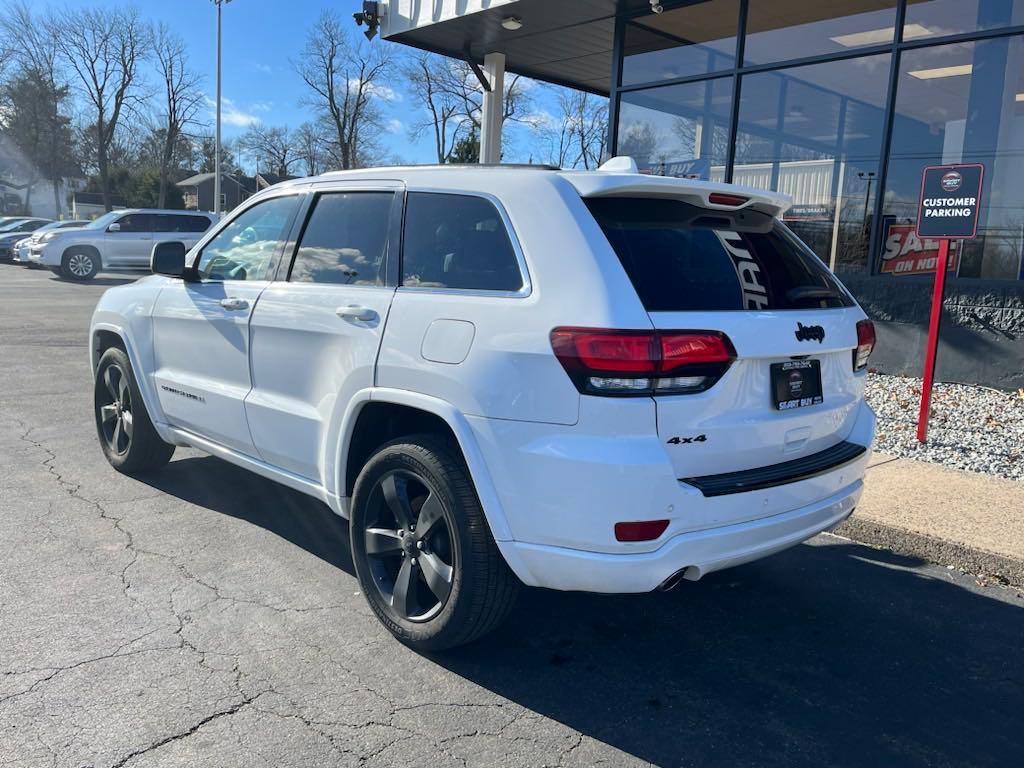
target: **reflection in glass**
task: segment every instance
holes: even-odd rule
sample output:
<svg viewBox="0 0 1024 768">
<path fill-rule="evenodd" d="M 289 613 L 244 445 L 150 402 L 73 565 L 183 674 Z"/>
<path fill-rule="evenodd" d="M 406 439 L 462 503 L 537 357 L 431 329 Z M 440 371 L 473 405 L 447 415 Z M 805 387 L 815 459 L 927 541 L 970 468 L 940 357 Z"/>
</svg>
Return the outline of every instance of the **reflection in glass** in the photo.
<svg viewBox="0 0 1024 768">
<path fill-rule="evenodd" d="M 735 65 L 736 38 L 739 13 L 739 0 L 709 0 L 642 17 L 626 25 L 622 77 L 623 86 L 661 81 L 709 73 L 731 68 Z"/>
<path fill-rule="evenodd" d="M 326 193 L 319 197 L 303 233 L 289 279 L 294 282 L 304 282 L 367 285 L 384 285 L 383 267 L 386 250 L 390 213 L 394 198 L 391 192 Z"/>
<path fill-rule="evenodd" d="M 723 180 L 728 149 L 732 78 L 720 78 L 706 81 L 656 88 L 623 94 L 621 98 L 617 154 L 632 156 L 642 171 L 659 175 Z"/>
<path fill-rule="evenodd" d="M 905 274 L 932 271 L 928 259 L 938 250 L 935 242 L 919 242 L 913 234 L 923 167 L 929 165 L 968 162 L 984 163 L 985 174 L 978 240 L 965 242 L 954 253 L 955 268 L 960 276 L 1014 279 L 1021 277 L 1021 256 L 1024 249 L 1024 217 L 1020 203 L 1024 198 L 1024 38 L 1014 37 L 933 47 L 904 52 L 901 62 L 882 224 L 882 252 L 878 271 Z"/>
<path fill-rule="evenodd" d="M 847 52 L 851 49 L 890 43 L 894 40 L 897 0 L 845 0 L 841 3 L 811 2 L 804 0 L 750 0 L 748 13 L 744 60 L 747 65 L 763 64 L 782 60 L 834 53 Z"/>
<path fill-rule="evenodd" d="M 1024 24 L 1024 0 L 921 0 L 908 3 L 904 31 L 904 40 L 932 37 Z"/>
<path fill-rule="evenodd" d="M 257 204 L 243 212 L 223 229 L 204 247 L 199 260 L 198 271 L 203 279 L 218 280 L 260 280 L 271 279 L 269 272 L 278 248 L 286 234 L 286 229 L 298 205 L 298 198 L 295 194 L 270 199 Z"/>
<path fill-rule="evenodd" d="M 835 271 L 867 271 L 867 250 L 884 126 L 885 101 L 891 56 L 887 54 L 744 76 L 742 83 L 733 183 L 785 192 L 793 197 L 794 203 L 783 219 Z"/>
</svg>

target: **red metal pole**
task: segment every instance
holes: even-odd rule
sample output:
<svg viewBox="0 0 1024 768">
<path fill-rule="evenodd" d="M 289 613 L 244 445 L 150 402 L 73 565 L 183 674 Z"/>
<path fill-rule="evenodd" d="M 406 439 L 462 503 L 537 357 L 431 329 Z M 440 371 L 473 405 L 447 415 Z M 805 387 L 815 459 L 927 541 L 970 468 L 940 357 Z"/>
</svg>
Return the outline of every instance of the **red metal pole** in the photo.
<svg viewBox="0 0 1024 768">
<path fill-rule="evenodd" d="M 934 372 L 946 274 L 948 265 L 949 239 L 942 239 L 939 243 L 939 251 L 936 266 L 928 337 L 925 352 L 925 365 L 917 432 L 918 442 L 925 443 L 927 439 L 931 394 L 934 380 Z"/>
</svg>

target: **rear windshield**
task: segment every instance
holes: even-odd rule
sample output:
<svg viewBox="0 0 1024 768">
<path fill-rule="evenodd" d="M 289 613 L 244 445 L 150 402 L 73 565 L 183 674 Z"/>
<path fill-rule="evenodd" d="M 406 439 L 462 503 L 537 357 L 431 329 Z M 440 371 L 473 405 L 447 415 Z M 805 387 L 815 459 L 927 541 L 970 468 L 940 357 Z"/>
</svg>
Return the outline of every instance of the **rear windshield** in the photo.
<svg viewBox="0 0 1024 768">
<path fill-rule="evenodd" d="M 584 199 L 618 257 L 648 312 L 766 310 L 852 307 L 852 299 L 816 255 L 773 217 L 754 211 L 721 213 L 671 199 L 609 197 Z"/>
</svg>

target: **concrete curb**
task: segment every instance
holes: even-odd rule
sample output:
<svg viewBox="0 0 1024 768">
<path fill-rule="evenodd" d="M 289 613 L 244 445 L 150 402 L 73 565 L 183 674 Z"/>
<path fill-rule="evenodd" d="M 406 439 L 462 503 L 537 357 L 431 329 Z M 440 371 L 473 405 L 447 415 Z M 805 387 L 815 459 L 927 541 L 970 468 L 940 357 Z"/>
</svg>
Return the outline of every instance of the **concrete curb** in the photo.
<svg viewBox="0 0 1024 768">
<path fill-rule="evenodd" d="M 939 565 L 951 565 L 965 572 L 993 577 L 1011 586 L 1024 587 L 1024 560 L 1015 559 L 939 538 L 880 523 L 874 520 L 859 519 L 855 514 L 832 532 L 855 541 L 901 554 L 920 558 Z"/>
</svg>

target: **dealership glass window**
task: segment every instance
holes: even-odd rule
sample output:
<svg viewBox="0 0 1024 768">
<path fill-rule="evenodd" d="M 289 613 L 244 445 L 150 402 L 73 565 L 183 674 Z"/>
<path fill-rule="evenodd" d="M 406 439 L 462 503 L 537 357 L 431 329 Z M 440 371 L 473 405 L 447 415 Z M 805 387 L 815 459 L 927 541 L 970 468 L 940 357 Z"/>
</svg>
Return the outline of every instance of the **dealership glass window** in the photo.
<svg viewBox="0 0 1024 768">
<path fill-rule="evenodd" d="M 954 249 L 954 268 L 961 277 L 1020 279 L 1024 238 L 1024 38 L 1018 36 L 930 47 L 902 53 L 883 213 L 878 271 L 900 275 L 931 271 L 938 244 L 932 241 L 919 242 L 913 234 L 923 167 L 928 165 L 980 162 L 986 167 L 977 239 Z"/>
<path fill-rule="evenodd" d="M 625 28 L 622 85 L 633 85 L 675 79 L 730 69 L 735 65 L 736 45 L 740 0 L 709 0 L 673 9 L 666 9 L 663 13 L 644 16 L 627 23 Z"/>
<path fill-rule="evenodd" d="M 1024 24 L 1024 0 L 930 0 L 923 2 L 910 2 L 907 7 L 903 34 L 904 40 L 913 40 Z"/>
<path fill-rule="evenodd" d="M 756 65 L 796 58 L 848 52 L 852 49 L 892 43 L 895 31 L 897 0 L 819 0 L 815 3 L 804 0 L 749 0 L 744 60 L 747 65 Z"/>
<path fill-rule="evenodd" d="M 884 54 L 746 75 L 742 81 L 733 183 L 780 191 L 793 196 L 794 203 L 783 219 L 834 271 L 868 271 L 867 250 L 884 130 L 885 103 L 891 56 Z"/>
<path fill-rule="evenodd" d="M 661 87 L 626 93 L 621 95 L 617 154 L 633 156 L 641 170 L 660 175 L 723 180 L 728 149 L 730 112 L 733 78 L 718 78 L 692 83 Z"/>
</svg>

